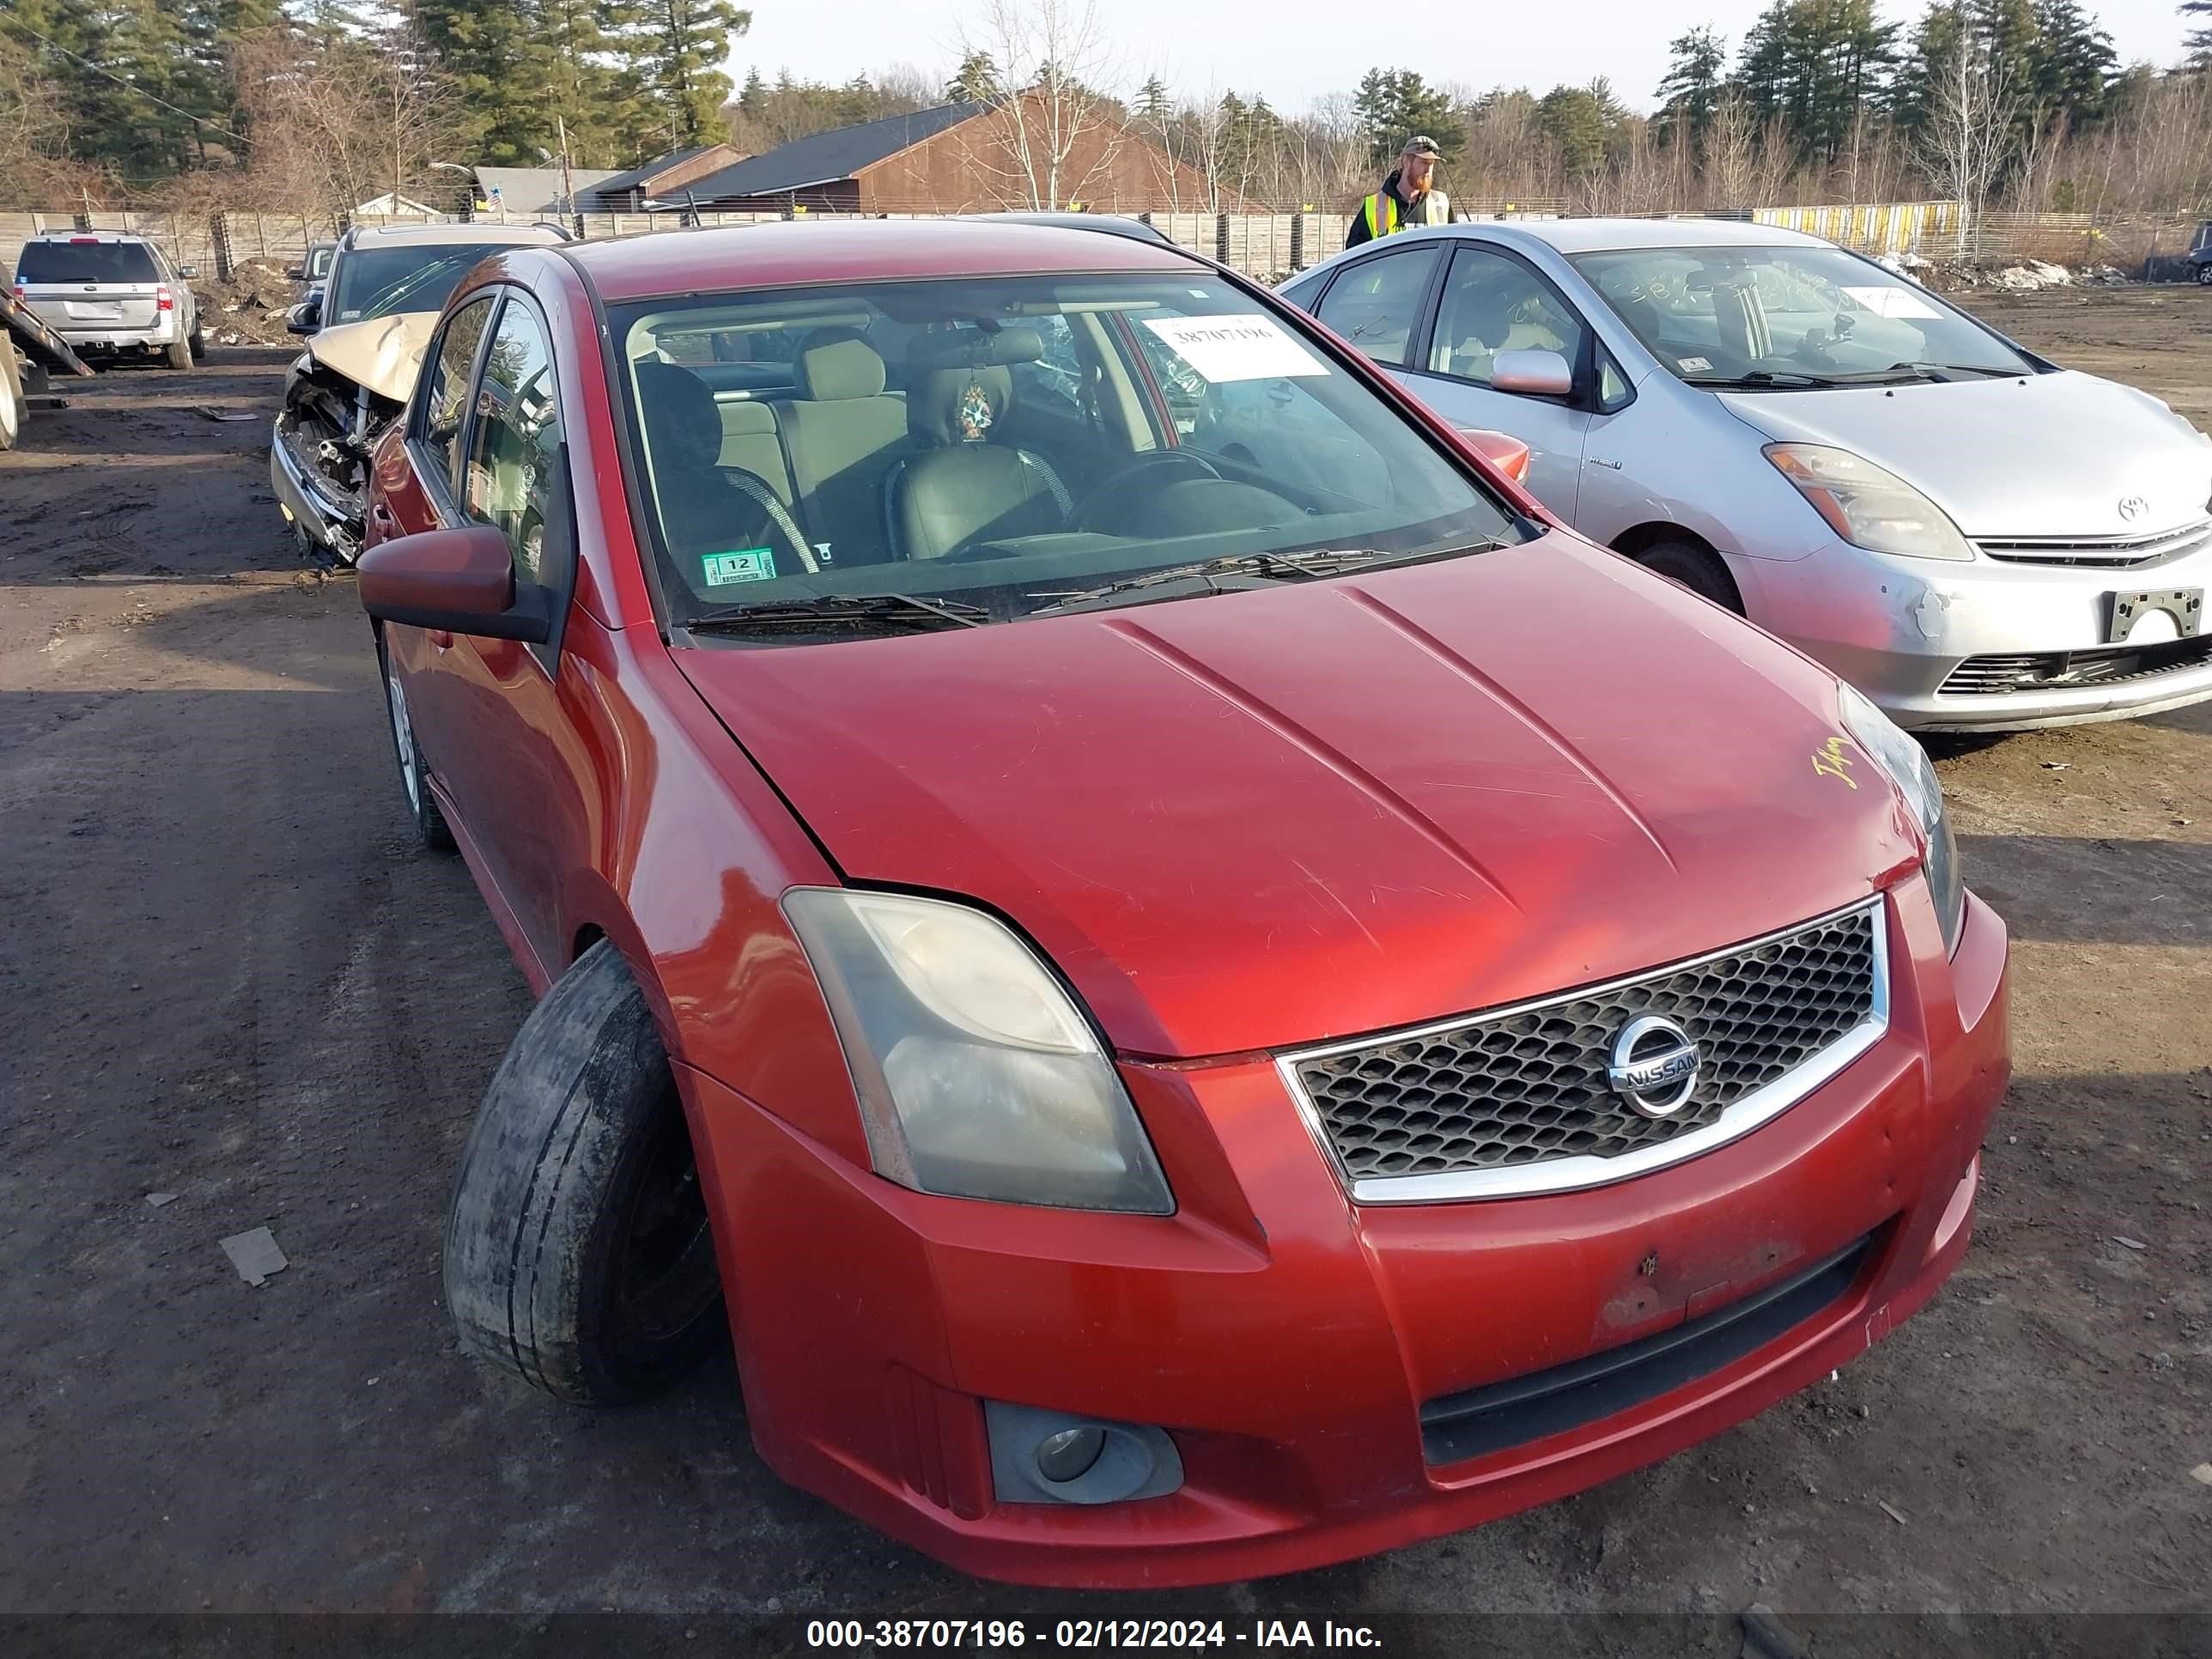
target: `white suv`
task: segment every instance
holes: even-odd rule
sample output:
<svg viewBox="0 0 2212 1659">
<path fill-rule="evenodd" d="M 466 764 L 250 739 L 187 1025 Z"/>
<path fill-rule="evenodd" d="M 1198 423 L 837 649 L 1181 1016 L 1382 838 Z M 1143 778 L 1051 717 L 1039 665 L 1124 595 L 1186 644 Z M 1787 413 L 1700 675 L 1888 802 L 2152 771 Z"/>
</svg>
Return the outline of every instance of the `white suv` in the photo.
<svg viewBox="0 0 2212 1659">
<path fill-rule="evenodd" d="M 170 368 L 186 370 L 204 351 L 195 299 L 187 280 L 198 273 L 193 266 L 175 266 L 156 245 L 139 236 L 115 232 L 54 232 L 38 234 L 22 244 L 15 276 L 15 294 L 81 354 L 160 354 Z"/>
</svg>

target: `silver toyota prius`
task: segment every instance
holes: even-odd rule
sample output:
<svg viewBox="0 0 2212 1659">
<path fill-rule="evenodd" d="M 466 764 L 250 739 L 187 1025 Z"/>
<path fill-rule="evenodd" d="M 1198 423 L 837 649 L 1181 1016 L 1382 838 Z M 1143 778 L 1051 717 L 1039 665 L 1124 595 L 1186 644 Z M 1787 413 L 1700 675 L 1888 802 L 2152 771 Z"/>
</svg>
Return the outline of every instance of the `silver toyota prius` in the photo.
<svg viewBox="0 0 2212 1659">
<path fill-rule="evenodd" d="M 1404 233 L 1343 253 L 1293 278 L 1281 292 L 1378 362 L 1455 425 L 1503 429 L 1531 446 L 1530 487 L 1574 528 L 1762 624 L 1853 681 L 1901 724 L 1925 730 L 1996 732 L 2137 715 L 2212 697 L 2212 639 L 2203 599 L 2212 583 L 2212 441 L 2150 395 L 2039 359 L 1882 264 L 1798 233 L 1729 222 L 1586 220 L 1472 223 Z"/>
</svg>

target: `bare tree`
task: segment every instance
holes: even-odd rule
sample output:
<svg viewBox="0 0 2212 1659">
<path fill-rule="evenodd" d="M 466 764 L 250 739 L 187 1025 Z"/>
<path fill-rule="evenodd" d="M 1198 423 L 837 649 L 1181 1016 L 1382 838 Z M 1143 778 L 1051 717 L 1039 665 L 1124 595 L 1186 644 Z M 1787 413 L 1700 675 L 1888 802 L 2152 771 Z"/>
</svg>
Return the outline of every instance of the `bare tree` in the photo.
<svg viewBox="0 0 2212 1659">
<path fill-rule="evenodd" d="M 1091 0 L 986 0 L 975 27 L 960 37 L 963 51 L 988 52 L 1006 89 L 989 118 L 963 125 L 983 130 L 963 142 L 972 164 L 994 180 L 1003 205 L 1050 210 L 1086 198 L 1091 180 L 1110 173 L 1125 131 L 1101 88 L 1118 79 L 1118 60 Z"/>
<path fill-rule="evenodd" d="M 1758 161 L 1755 144 L 1756 118 L 1747 101 L 1738 93 L 1731 91 L 1718 101 L 1705 133 L 1704 162 L 1705 207 L 1728 209 L 1750 205 Z"/>
<path fill-rule="evenodd" d="M 1938 75 L 1923 144 L 1923 161 L 1936 189 L 1959 204 L 1956 251 L 1961 258 L 1966 251 L 1971 225 L 2011 153 L 2019 100 L 2005 64 L 1992 61 L 1970 29 L 1960 29 L 1957 46 Z"/>
<path fill-rule="evenodd" d="M 313 218 L 330 220 L 385 193 L 404 198 L 453 137 L 454 112 L 450 96 L 430 69 L 420 44 L 408 32 L 316 41 L 281 25 L 243 42 L 233 58 L 240 104 L 251 125 L 246 193 Z"/>
</svg>

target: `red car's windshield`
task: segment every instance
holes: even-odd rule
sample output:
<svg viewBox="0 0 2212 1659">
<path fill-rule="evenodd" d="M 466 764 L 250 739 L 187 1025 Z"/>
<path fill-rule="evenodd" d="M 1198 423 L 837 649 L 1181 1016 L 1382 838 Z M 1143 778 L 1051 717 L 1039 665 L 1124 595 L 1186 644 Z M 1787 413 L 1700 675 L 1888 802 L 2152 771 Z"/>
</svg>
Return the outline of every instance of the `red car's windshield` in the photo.
<svg viewBox="0 0 2212 1659">
<path fill-rule="evenodd" d="M 953 603 L 971 620 L 1012 620 L 1152 572 L 1227 560 L 1257 560 L 1273 574 L 1319 549 L 1354 560 L 1436 556 L 1521 537 L 1520 521 L 1416 428 L 1267 307 L 1217 277 L 1179 275 L 919 281 L 647 301 L 614 308 L 612 318 L 644 488 L 673 620 L 863 595 Z"/>
</svg>

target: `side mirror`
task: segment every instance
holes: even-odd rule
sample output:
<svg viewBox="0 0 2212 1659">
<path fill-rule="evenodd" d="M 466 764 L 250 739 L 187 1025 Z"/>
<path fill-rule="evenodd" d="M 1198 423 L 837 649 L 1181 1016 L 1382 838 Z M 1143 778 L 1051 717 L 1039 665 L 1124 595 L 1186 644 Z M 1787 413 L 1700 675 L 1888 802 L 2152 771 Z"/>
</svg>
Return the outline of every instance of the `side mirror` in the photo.
<svg viewBox="0 0 2212 1659">
<path fill-rule="evenodd" d="M 1498 470 L 1516 483 L 1525 483 L 1530 459 L 1529 446 L 1516 437 L 1492 429 L 1462 426 L 1456 428 L 1461 435 Z"/>
<path fill-rule="evenodd" d="M 544 643 L 552 635 L 552 589 L 515 582 L 512 550 L 503 532 L 487 526 L 419 532 L 380 543 L 362 554 L 358 562 L 359 590 L 363 610 L 380 621 L 478 636 Z"/>
<path fill-rule="evenodd" d="M 318 297 L 311 297 L 289 308 L 286 313 L 286 326 L 289 332 L 301 335 L 313 334 L 320 328 L 320 302 Z"/>
<path fill-rule="evenodd" d="M 289 281 L 306 281 L 307 273 L 303 265 L 294 265 L 287 268 L 285 275 Z"/>
<path fill-rule="evenodd" d="M 1498 352 L 1493 361 L 1490 384 L 1494 391 L 1527 395 L 1564 397 L 1572 394 L 1572 373 L 1565 359 L 1557 352 L 1535 349 L 1511 349 Z"/>
<path fill-rule="evenodd" d="M 189 280 L 198 277 L 199 274 L 198 266 L 192 264 L 184 264 L 177 267 L 177 275 L 183 279 Z"/>
</svg>

